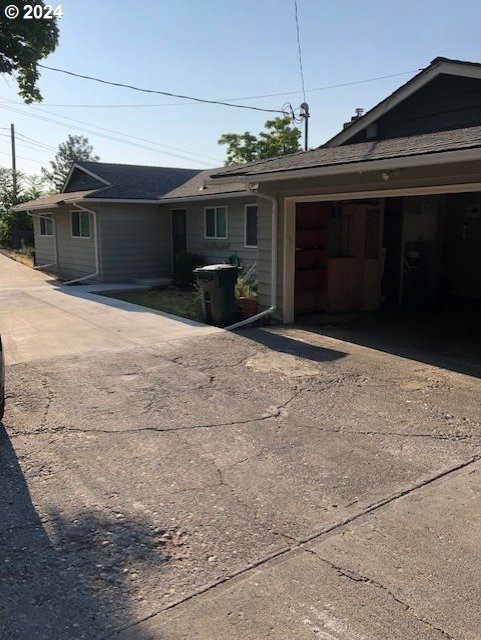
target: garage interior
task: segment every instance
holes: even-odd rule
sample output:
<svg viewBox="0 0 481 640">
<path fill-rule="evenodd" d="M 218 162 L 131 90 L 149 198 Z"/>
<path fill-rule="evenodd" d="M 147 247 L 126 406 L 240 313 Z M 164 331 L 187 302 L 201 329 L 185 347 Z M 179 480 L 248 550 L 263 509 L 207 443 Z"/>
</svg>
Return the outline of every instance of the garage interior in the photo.
<svg viewBox="0 0 481 640">
<path fill-rule="evenodd" d="M 399 339 L 405 338 L 408 343 L 420 343 L 433 349 L 460 349 L 476 356 L 481 355 L 479 344 L 481 329 L 481 200 L 479 192 L 416 196 L 390 197 L 377 200 L 297 203 L 296 208 L 296 242 L 294 307 L 297 322 L 311 326 L 324 325 L 376 326 L 377 336 L 391 329 Z"/>
</svg>

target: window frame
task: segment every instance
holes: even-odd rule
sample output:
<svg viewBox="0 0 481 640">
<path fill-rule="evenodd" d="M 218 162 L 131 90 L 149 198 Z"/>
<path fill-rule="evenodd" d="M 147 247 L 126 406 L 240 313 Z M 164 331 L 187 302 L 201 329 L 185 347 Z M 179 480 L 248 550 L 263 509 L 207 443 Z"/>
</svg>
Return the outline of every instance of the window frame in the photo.
<svg viewBox="0 0 481 640">
<path fill-rule="evenodd" d="M 79 210 L 70 210 L 70 226 L 71 238 L 80 239 L 91 239 L 92 236 L 91 233 L 90 212 Z M 88 223 L 88 227 L 89 235 L 81 235 L 81 221 L 80 216 L 83 214 L 87 216 Z M 73 235 L 73 214 L 77 214 L 79 217 L 79 235 Z"/>
<path fill-rule="evenodd" d="M 49 212 L 46 213 L 39 216 L 39 233 L 40 237 L 44 238 L 47 237 L 53 237 L 54 235 L 54 229 L 53 214 Z M 51 233 L 42 233 L 42 220 L 44 224 L 44 230 L 47 220 L 49 220 L 51 225 Z"/>
<path fill-rule="evenodd" d="M 204 239 L 209 240 L 228 240 L 228 205 L 215 205 L 213 206 L 208 206 L 204 207 Z M 214 210 L 214 231 L 217 235 L 217 212 L 220 208 L 225 210 L 225 236 L 217 236 L 219 235 L 209 236 L 207 234 L 207 210 Z"/>
<path fill-rule="evenodd" d="M 257 203 L 252 203 L 244 205 L 244 248 L 251 249 L 258 249 L 258 214 L 259 208 Z M 257 243 L 254 245 L 247 244 L 247 214 L 248 208 L 252 207 L 256 207 L 256 239 Z"/>
</svg>

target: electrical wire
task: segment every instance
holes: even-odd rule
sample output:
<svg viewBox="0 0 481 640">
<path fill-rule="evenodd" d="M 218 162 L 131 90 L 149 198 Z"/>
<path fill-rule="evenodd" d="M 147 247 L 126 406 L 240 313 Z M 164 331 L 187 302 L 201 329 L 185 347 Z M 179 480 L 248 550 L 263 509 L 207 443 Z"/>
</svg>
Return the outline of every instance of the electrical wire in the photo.
<svg viewBox="0 0 481 640">
<path fill-rule="evenodd" d="M 302 89 L 303 97 L 303 101 L 306 102 L 306 97 L 304 77 L 303 68 L 301 47 L 300 38 L 300 32 L 298 14 L 298 5 L 297 0 L 294 0 L 295 16 L 296 29 L 297 39 L 298 57 L 300 70 L 300 74 Z"/>
<path fill-rule="evenodd" d="M 269 109 L 247 105 L 241 105 L 222 101 L 199 98 L 185 95 L 177 94 L 170 92 L 142 88 L 127 84 L 109 81 L 94 77 L 44 65 L 38 64 L 37 66 L 41 68 L 46 69 L 71 76 L 89 80 L 108 85 L 131 89 L 132 90 L 145 93 L 156 94 L 179 98 L 193 101 L 199 103 L 213 104 L 235 108 L 253 110 L 262 112 L 277 113 L 283 113 L 281 110 Z"/>
<path fill-rule="evenodd" d="M 197 162 L 205 165 L 212 166 L 212 163 L 208 163 L 202 160 L 184 156 L 154 148 L 127 140 L 123 140 L 109 135 L 104 134 L 77 126 L 61 122 L 42 116 L 31 114 L 12 107 L 3 107 L 6 109 L 24 116 L 47 122 L 70 129 L 75 129 L 87 133 L 92 136 L 95 136 L 116 142 L 121 143 L 143 149 L 163 155 L 167 155 L 191 162 L 195 160 Z"/>
<path fill-rule="evenodd" d="M 98 129 L 134 140 L 157 146 L 190 155 L 196 158 L 204 158 L 218 163 L 222 162 L 218 158 L 214 158 L 203 154 L 197 154 L 191 151 L 159 143 L 146 139 L 119 131 L 108 128 L 102 127 L 86 121 L 83 121 L 58 114 L 43 109 L 37 108 L 36 111 L 72 122 L 84 125 Z M 14 101 L 3 100 L 11 104 L 20 104 Z M 176 155 L 174 154 L 166 154 L 169 155 Z"/>
<path fill-rule="evenodd" d="M 42 106 L 68 108 L 124 108 L 163 107 L 192 105 L 199 104 L 196 102 L 187 102 L 154 103 L 126 104 L 71 104 L 42 103 Z M 413 70 L 359 80 L 332 85 L 327 85 L 320 87 L 305 90 L 306 94 L 315 92 L 367 83 L 376 81 L 386 79 L 417 73 L 420 69 L 413 69 Z M 279 93 L 275 93 L 244 97 L 226 98 L 222 100 L 225 102 L 240 100 L 248 100 L 296 95 L 304 93 L 302 91 L 294 90 L 292 91 L 286 91 Z M 16 101 L 11 104 L 23 105 L 24 103 Z M 37 107 L 37 104 L 31 104 L 30 107 Z"/>
</svg>

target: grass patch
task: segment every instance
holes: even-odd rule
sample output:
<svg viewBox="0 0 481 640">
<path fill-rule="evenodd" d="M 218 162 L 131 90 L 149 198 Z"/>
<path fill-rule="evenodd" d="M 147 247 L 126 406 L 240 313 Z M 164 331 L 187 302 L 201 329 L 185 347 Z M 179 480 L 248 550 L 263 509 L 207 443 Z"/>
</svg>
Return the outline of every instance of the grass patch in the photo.
<svg viewBox="0 0 481 640">
<path fill-rule="evenodd" d="M 135 304 L 175 315 L 200 322 L 203 322 L 202 304 L 194 290 L 181 290 L 170 288 L 164 289 L 133 292 L 109 293 L 102 294 L 108 297 L 118 299 Z"/>
<path fill-rule="evenodd" d="M 2 253 L 8 257 L 27 266 L 32 267 L 34 266 L 33 253 L 32 254 L 33 248 L 24 248 L 26 249 L 13 250 L 7 249 L 3 249 Z"/>
</svg>

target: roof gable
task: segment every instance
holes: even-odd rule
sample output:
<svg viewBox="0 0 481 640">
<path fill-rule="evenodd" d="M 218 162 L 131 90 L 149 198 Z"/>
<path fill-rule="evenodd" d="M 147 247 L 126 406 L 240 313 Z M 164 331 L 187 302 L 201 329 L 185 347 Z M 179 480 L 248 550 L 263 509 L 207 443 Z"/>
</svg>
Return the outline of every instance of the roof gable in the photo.
<svg viewBox="0 0 481 640">
<path fill-rule="evenodd" d="M 371 109 L 365 115 L 351 123 L 346 128 L 329 140 L 322 146 L 327 147 L 338 146 L 344 144 L 349 144 L 353 141 L 359 142 L 359 134 L 375 123 L 382 117 L 415 94 L 435 79 L 442 75 L 477 79 L 481 80 L 481 64 L 477 63 L 454 60 L 438 57 L 432 61 L 430 65 Z M 463 126 L 469 126 L 475 123 L 465 122 Z"/>
</svg>

